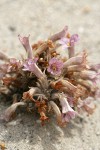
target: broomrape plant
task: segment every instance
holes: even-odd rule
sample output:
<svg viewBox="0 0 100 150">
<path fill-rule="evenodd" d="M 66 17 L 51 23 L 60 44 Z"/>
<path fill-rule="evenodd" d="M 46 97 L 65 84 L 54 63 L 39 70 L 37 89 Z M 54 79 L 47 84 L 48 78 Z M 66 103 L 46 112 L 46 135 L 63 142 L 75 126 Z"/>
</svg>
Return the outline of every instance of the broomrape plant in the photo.
<svg viewBox="0 0 100 150">
<path fill-rule="evenodd" d="M 27 59 L 24 58 L 21 60 L 14 58 L 9 58 L 4 54 L 0 51 L 0 60 L 3 62 L 0 65 L 0 94 L 4 96 L 13 103 L 9 106 L 1 116 L 0 119 L 7 122 L 13 119 L 16 113 L 16 110 L 23 106 L 26 111 L 33 113 L 35 111 L 40 115 L 40 119 L 43 125 L 49 119 L 48 115 L 51 113 L 55 113 L 58 125 L 62 126 L 69 122 L 70 120 L 75 118 L 79 113 L 82 115 L 84 110 L 88 114 L 92 114 L 95 108 L 94 99 L 100 97 L 99 87 L 97 83 L 100 79 L 100 74 L 99 72 L 100 68 L 100 64 L 89 64 L 87 60 L 87 52 L 83 51 L 76 55 L 75 52 L 75 46 L 79 40 L 79 36 L 77 34 L 71 35 L 70 34 L 66 25 L 61 32 L 55 34 L 50 37 L 45 41 L 40 41 L 30 46 L 29 37 L 30 36 L 26 37 L 18 36 L 19 40 L 25 49 L 27 54 Z M 66 58 L 63 58 L 59 52 L 58 54 L 58 48 L 61 49 L 61 53 L 68 51 L 68 57 L 66 54 Z"/>
</svg>

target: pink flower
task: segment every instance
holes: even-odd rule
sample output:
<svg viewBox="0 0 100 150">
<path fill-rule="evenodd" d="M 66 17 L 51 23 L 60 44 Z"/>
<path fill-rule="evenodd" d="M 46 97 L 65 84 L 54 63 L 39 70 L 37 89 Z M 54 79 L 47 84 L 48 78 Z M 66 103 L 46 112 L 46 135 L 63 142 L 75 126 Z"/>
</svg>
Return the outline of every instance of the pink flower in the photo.
<svg viewBox="0 0 100 150">
<path fill-rule="evenodd" d="M 26 60 L 26 61 L 23 66 L 24 66 L 23 70 L 25 71 L 29 71 L 33 72 L 34 70 L 35 65 L 37 61 L 37 58 L 33 59 L 35 60 L 31 59 Z"/>
<path fill-rule="evenodd" d="M 62 107 L 62 118 L 63 122 L 69 122 L 70 120 L 75 118 L 76 114 L 76 113 L 70 106 L 68 102 L 66 96 L 65 98 L 64 94 L 62 94 L 59 99 L 60 101 L 60 103 Z"/>
<path fill-rule="evenodd" d="M 77 34 L 73 34 L 70 38 L 65 37 L 61 38 L 62 39 L 58 42 L 63 46 L 63 49 L 65 49 L 69 47 L 73 47 L 79 39 L 78 35 Z"/>
<path fill-rule="evenodd" d="M 64 50 L 65 49 L 69 47 L 70 39 L 68 38 L 63 37 L 62 39 L 61 37 L 61 41 L 60 39 L 59 44 L 61 44 Z"/>
<path fill-rule="evenodd" d="M 24 66 L 23 70 L 25 71 L 29 71 L 34 73 L 38 78 L 40 78 L 44 77 L 44 75 L 40 69 L 36 64 L 37 60 L 37 58 L 33 59 L 35 60 L 30 59 L 26 60 L 26 61 L 23 66 Z"/>
<path fill-rule="evenodd" d="M 74 46 L 77 41 L 78 43 L 79 38 L 78 34 L 73 34 L 70 38 L 70 46 Z"/>
<path fill-rule="evenodd" d="M 30 34 L 28 37 L 21 37 L 19 34 L 18 36 L 21 43 L 25 49 L 28 55 L 28 58 L 33 58 L 32 55 L 32 49 L 29 42 L 29 38 Z"/>
<path fill-rule="evenodd" d="M 69 111 L 65 114 L 62 114 L 62 118 L 63 122 L 69 122 L 70 120 L 75 118 L 76 114 L 77 113 L 73 110 L 74 111 Z"/>
<path fill-rule="evenodd" d="M 54 75 L 58 75 L 61 74 L 61 70 L 63 66 L 63 62 L 60 60 L 54 57 L 49 61 L 49 66 L 47 70 L 47 71 Z"/>
</svg>

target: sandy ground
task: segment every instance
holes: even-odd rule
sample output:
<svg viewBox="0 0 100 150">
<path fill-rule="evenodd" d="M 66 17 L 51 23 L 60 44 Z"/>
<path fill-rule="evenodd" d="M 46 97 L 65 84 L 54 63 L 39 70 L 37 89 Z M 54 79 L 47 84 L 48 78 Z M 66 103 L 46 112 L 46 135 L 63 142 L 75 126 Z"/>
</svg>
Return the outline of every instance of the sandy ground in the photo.
<svg viewBox="0 0 100 150">
<path fill-rule="evenodd" d="M 82 49 L 87 49 L 90 57 L 88 58 L 93 62 L 100 62 L 100 4 L 100 0 L 76 0 L 78 1 L 72 0 L 27 0 L 29 1 L 21 0 L 0 0 L 0 49 L 11 56 L 16 55 L 14 56 L 19 57 L 19 54 L 23 54 L 24 51 L 17 37 L 18 34 L 25 35 L 31 34 L 31 43 L 38 40 L 45 39 L 50 35 L 61 29 L 66 25 L 69 25 L 69 30 L 73 33 L 78 33 L 80 37 L 80 41 L 77 47 L 77 51 L 84 50 Z M 36 117 L 28 114 L 23 114 L 18 116 L 17 119 L 10 123 L 6 124 L 0 124 L 0 141 L 5 142 L 8 150 L 100 150 L 100 103 L 98 103 L 97 109 L 93 115 L 86 118 L 85 121 L 76 120 L 75 123 L 70 123 L 67 127 L 63 129 L 57 126 L 53 118 L 48 125 L 42 127 L 37 120 L 36 122 Z M 7 106 L 0 102 L 0 114 Z"/>
</svg>

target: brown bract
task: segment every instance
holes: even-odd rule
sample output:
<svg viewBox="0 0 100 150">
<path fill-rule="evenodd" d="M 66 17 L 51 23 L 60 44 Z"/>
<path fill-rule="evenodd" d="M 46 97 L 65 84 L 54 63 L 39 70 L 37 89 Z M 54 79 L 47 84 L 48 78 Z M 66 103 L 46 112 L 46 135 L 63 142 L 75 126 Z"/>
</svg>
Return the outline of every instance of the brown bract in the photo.
<svg viewBox="0 0 100 150">
<path fill-rule="evenodd" d="M 0 146 L 1 150 L 3 150 L 7 149 L 5 145 L 5 143 L 1 143 L 0 141 Z"/>
</svg>

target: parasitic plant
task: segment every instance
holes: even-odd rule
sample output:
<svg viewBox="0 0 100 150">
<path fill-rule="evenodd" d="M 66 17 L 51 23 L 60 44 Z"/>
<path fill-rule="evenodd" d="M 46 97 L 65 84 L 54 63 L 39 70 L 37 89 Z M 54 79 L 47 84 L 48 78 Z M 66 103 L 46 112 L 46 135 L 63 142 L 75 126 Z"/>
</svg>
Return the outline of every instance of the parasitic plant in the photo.
<svg viewBox="0 0 100 150">
<path fill-rule="evenodd" d="M 12 120 L 16 113 L 16 110 L 20 107 L 24 107 L 25 110 L 34 113 L 35 110 L 40 116 L 40 119 L 43 125 L 50 118 L 48 117 L 49 113 L 53 113 L 56 115 L 57 123 L 62 126 L 69 122 L 70 120 L 75 118 L 80 112 L 81 116 L 84 110 L 88 114 L 92 114 L 95 108 L 94 100 L 100 96 L 99 88 L 98 83 L 100 76 L 99 70 L 100 68 L 100 64 L 90 64 L 87 60 L 87 52 L 83 51 L 77 54 L 75 52 L 75 44 L 78 42 L 79 38 L 77 34 L 71 36 L 68 31 L 68 27 L 66 25 L 62 31 L 49 37 L 46 41 L 40 41 L 30 46 L 29 37 L 21 37 L 19 34 L 18 38 L 25 49 L 27 54 L 27 58 L 20 59 L 13 58 L 9 58 L 4 54 L 0 51 L 0 59 L 2 63 L 0 65 L 0 95 L 4 96 L 11 101 L 12 104 L 5 111 L 0 118 L 1 120 L 8 121 Z M 61 54 L 62 52 L 66 54 L 66 57 L 63 57 Z M 61 49 L 61 53 L 58 53 L 58 49 Z M 68 56 L 67 54 L 65 51 L 68 51 Z"/>
</svg>

